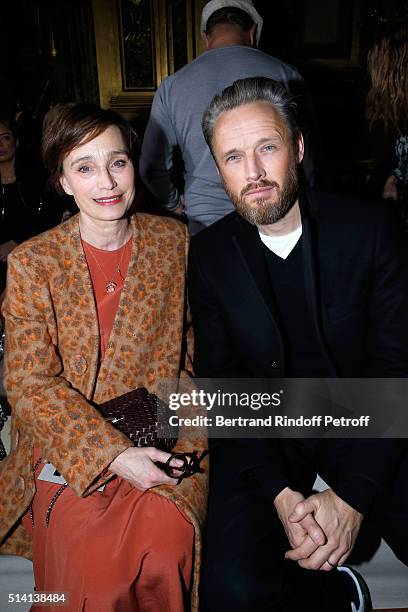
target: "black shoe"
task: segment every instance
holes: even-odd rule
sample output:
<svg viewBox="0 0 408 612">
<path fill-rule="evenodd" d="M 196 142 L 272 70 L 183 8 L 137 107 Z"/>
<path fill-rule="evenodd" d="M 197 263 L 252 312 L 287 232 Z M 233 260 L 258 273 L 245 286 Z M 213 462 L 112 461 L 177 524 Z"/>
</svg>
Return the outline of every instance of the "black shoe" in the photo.
<svg viewBox="0 0 408 612">
<path fill-rule="evenodd" d="M 372 604 L 369 589 L 363 577 L 353 568 L 346 565 L 343 565 L 336 568 L 341 574 L 347 593 L 349 593 L 350 599 L 351 612 L 373 612 Z"/>
</svg>

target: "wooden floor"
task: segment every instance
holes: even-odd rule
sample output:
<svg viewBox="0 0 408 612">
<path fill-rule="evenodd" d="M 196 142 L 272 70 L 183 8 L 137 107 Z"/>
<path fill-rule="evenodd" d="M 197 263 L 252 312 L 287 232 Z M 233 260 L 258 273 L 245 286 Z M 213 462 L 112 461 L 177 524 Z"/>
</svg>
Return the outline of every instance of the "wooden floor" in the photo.
<svg viewBox="0 0 408 612">
<path fill-rule="evenodd" d="M 394 608 L 390 609 L 381 609 L 375 610 L 372 612 L 408 612 L 408 608 Z"/>
</svg>

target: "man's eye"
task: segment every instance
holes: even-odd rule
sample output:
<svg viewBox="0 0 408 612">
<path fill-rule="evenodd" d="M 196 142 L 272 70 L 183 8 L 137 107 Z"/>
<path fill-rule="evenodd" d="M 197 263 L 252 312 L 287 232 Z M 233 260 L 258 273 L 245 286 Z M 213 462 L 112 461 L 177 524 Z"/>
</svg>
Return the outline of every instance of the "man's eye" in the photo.
<svg viewBox="0 0 408 612">
<path fill-rule="evenodd" d="M 233 155 L 231 155 L 226 158 L 226 162 L 233 162 L 239 159 L 240 158 L 239 155 L 235 154 Z"/>
<path fill-rule="evenodd" d="M 276 149 L 276 145 L 272 144 L 267 144 L 269 145 L 265 145 L 263 148 L 264 151 L 272 151 Z"/>
</svg>

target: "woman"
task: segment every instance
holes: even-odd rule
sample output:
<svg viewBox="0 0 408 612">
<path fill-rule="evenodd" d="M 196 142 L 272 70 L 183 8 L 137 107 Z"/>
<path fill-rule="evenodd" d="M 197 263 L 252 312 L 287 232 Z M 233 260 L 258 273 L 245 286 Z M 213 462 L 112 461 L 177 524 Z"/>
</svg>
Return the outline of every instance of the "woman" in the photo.
<svg viewBox="0 0 408 612">
<path fill-rule="evenodd" d="M 368 53 L 368 70 L 372 83 L 367 100 L 367 114 L 371 127 L 377 120 L 383 123 L 386 132 L 391 129 L 396 132 L 395 149 L 395 167 L 385 182 L 382 195 L 384 199 L 400 200 L 401 208 L 407 207 L 408 199 L 408 23 L 390 25 L 381 35 Z M 402 210 L 406 218 L 406 211 Z"/>
<path fill-rule="evenodd" d="M 17 126 L 9 116 L 0 116 L 0 304 L 5 282 L 7 256 L 18 244 L 56 224 L 61 216 L 57 207 L 51 207 L 52 202 L 49 194 L 45 193 L 46 175 L 43 169 L 34 159 L 25 157 L 17 146 Z"/>
<path fill-rule="evenodd" d="M 184 334 L 186 257 L 188 244 L 186 228 L 177 221 L 130 211 L 135 194 L 135 174 L 132 159 L 132 131 L 118 115 L 87 103 L 64 109 L 46 128 L 43 138 L 43 156 L 53 182 L 74 197 L 80 212 L 61 225 L 21 245 L 10 254 L 7 293 L 3 310 L 6 322 L 6 344 L 5 385 L 12 408 L 12 450 L 1 466 L 0 533 L 1 551 L 28 555 L 28 536 L 32 541 L 34 571 L 37 590 L 69 592 L 69 611 L 132 610 L 178 612 L 186 608 L 190 592 L 192 609 L 197 608 L 197 576 L 200 558 L 200 524 L 204 516 L 206 476 L 205 468 L 178 484 L 154 463 L 165 462 L 171 455 L 152 447 L 136 449 L 125 435 L 106 422 L 94 406 L 142 386 L 158 394 L 161 379 L 178 379 L 188 359 Z M 60 484 L 38 479 L 47 459 L 69 485 L 59 496 Z M 180 431 L 176 451 L 202 451 L 206 441 L 198 434 L 185 440 Z"/>
</svg>

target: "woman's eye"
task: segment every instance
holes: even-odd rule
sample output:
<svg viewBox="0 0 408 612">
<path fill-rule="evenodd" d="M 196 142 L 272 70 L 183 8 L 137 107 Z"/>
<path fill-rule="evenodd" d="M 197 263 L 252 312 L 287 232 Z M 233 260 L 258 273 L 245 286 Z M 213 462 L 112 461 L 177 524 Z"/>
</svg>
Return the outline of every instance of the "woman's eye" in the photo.
<svg viewBox="0 0 408 612">
<path fill-rule="evenodd" d="M 85 166 L 80 166 L 78 169 L 79 172 L 82 173 L 87 173 L 92 169 L 88 166 L 83 165 Z"/>
<path fill-rule="evenodd" d="M 127 164 L 127 160 L 125 159 L 117 159 L 119 160 L 115 160 L 112 165 L 117 168 L 123 167 Z"/>
</svg>

